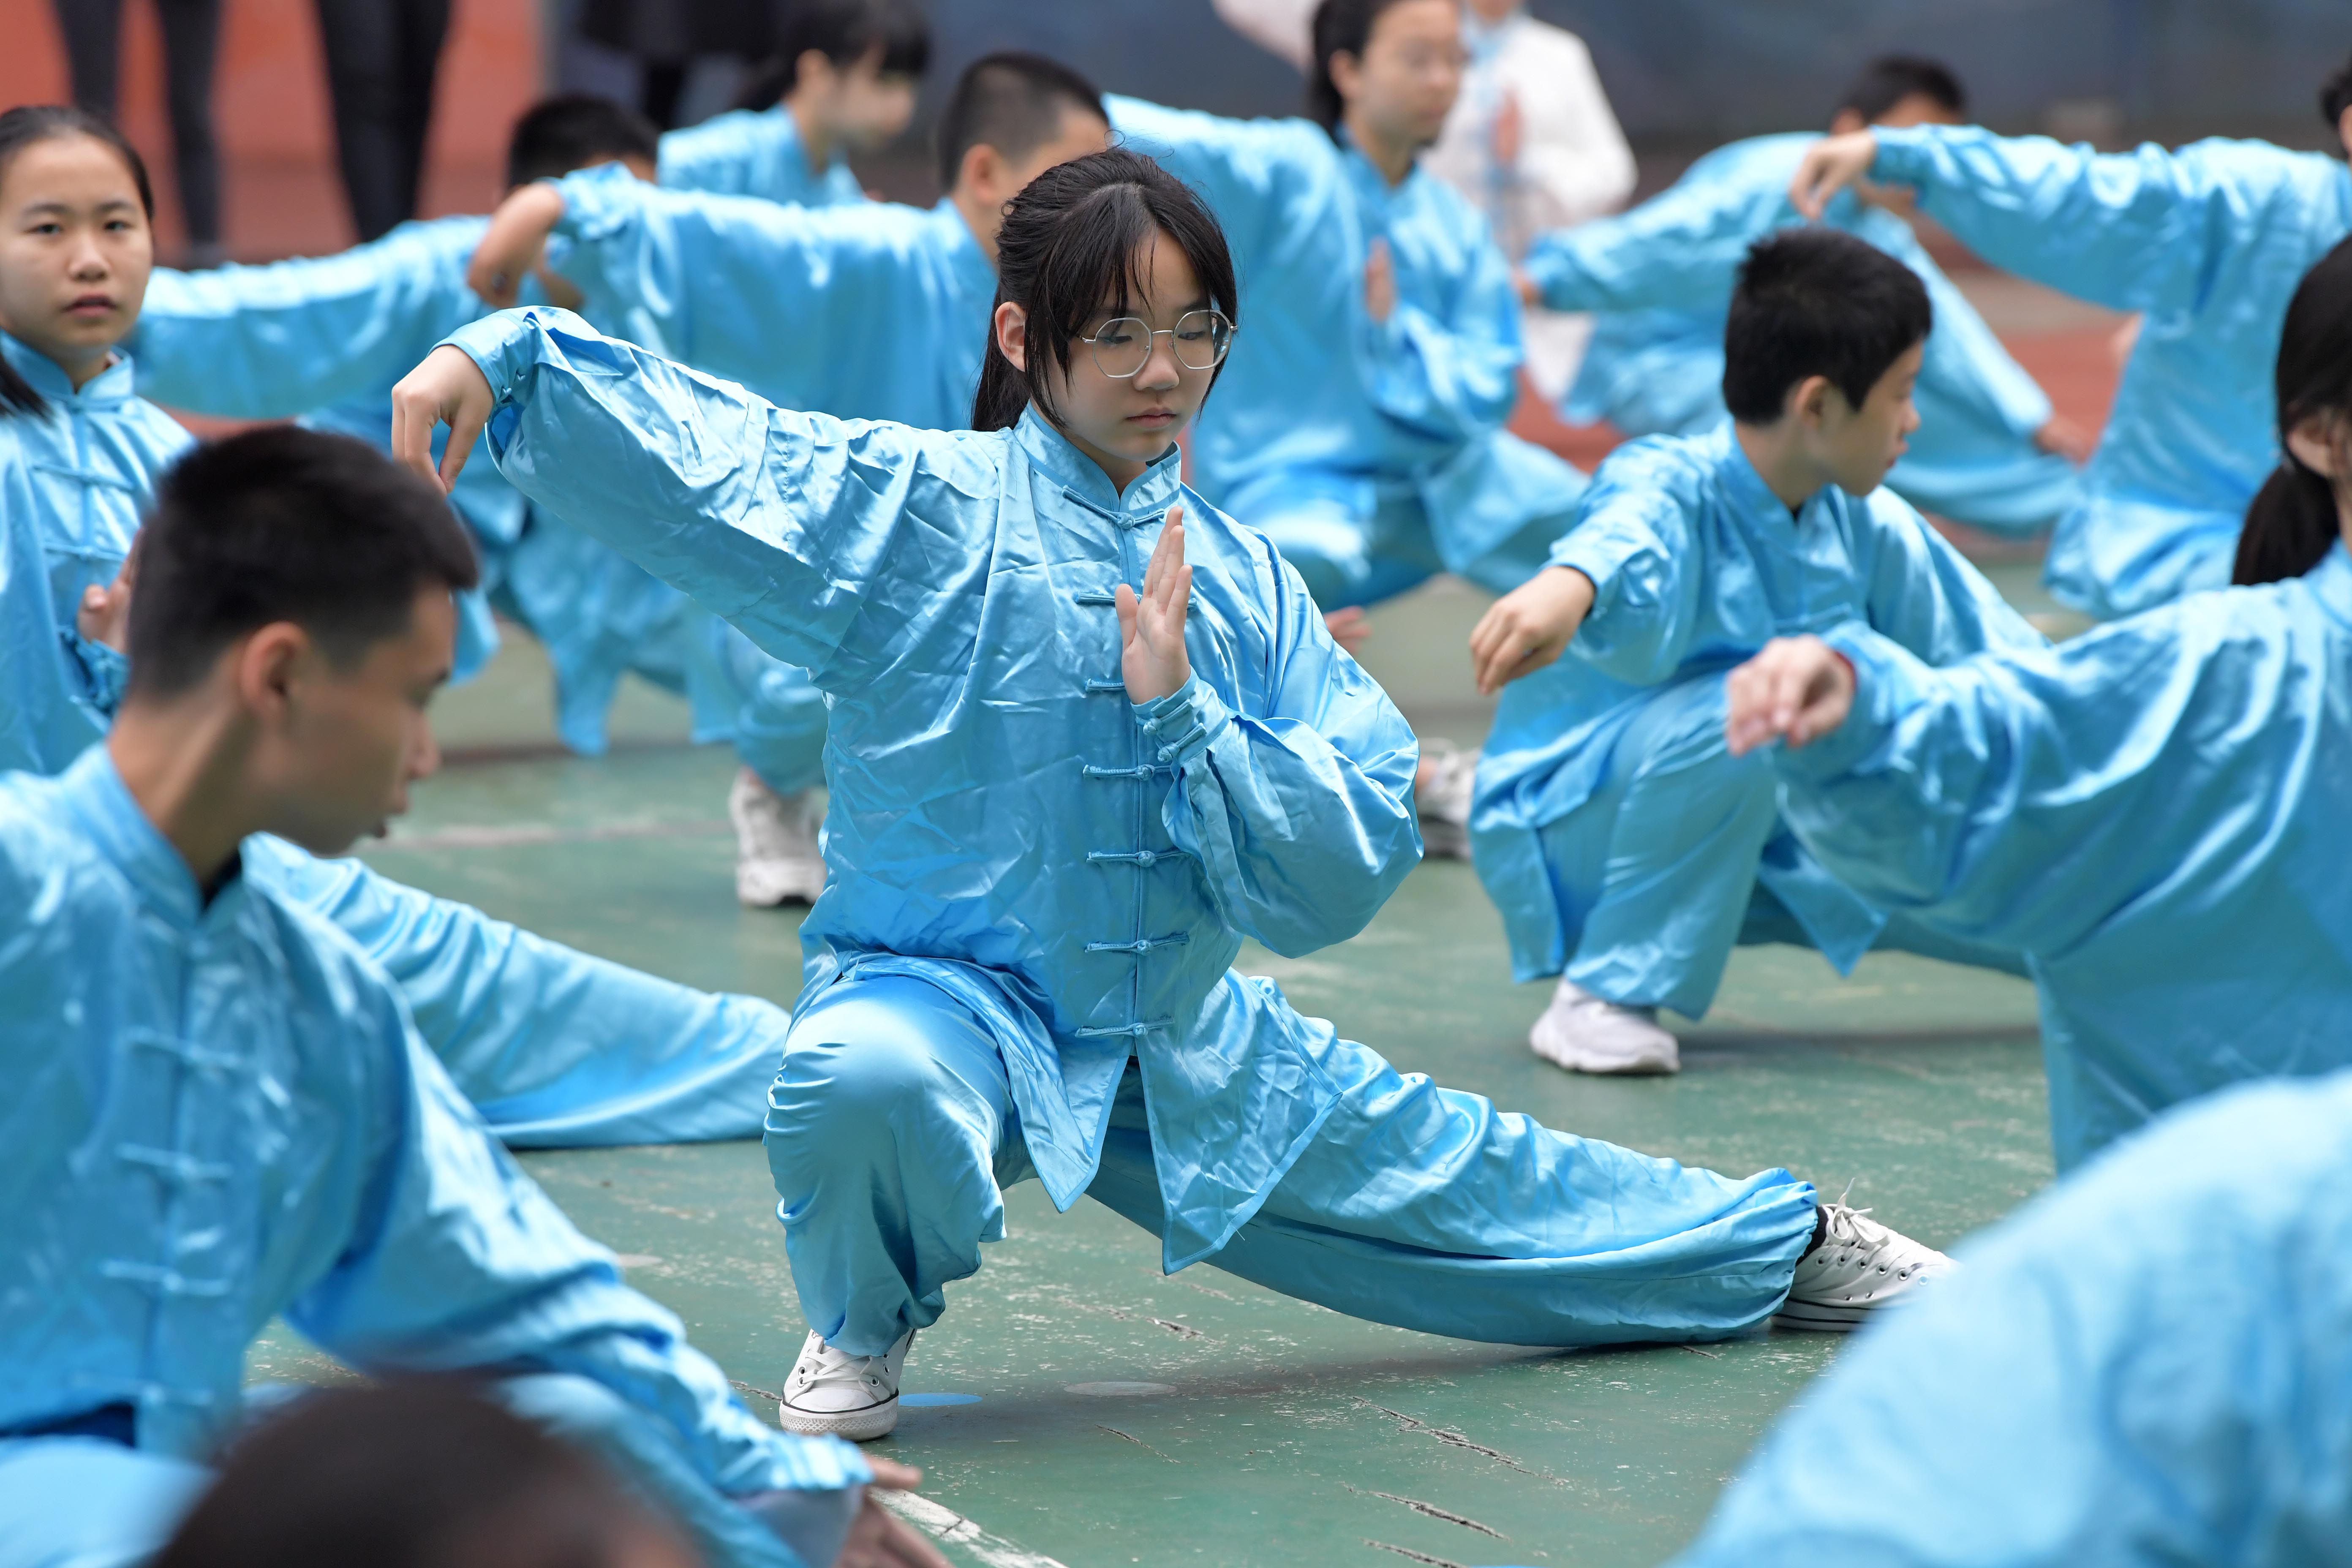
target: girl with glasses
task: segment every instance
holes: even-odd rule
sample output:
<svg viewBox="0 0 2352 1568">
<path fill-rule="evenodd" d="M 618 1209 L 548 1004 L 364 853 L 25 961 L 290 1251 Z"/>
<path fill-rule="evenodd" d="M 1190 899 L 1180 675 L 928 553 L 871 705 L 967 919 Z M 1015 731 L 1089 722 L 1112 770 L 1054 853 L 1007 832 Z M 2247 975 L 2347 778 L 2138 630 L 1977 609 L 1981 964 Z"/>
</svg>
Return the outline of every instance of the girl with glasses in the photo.
<svg viewBox="0 0 2352 1568">
<path fill-rule="evenodd" d="M 1940 1271 L 1941 1256 L 1843 1209 L 1778 1169 L 1738 1181 L 1560 1133 L 1396 1069 L 1231 966 L 1245 938 L 1298 955 L 1359 932 L 1417 861 L 1412 734 L 1382 692 L 1334 643 L 1301 580 L 1268 543 L 1180 485 L 1176 440 L 1219 380 L 1217 315 L 1244 328 L 1225 237 L 1198 196 L 1147 158 L 1112 149 L 1046 171 L 1009 205 L 971 430 L 940 432 L 785 410 L 543 309 L 504 312 L 458 331 L 394 391 L 397 447 L 427 472 L 436 424 L 450 424 L 445 482 L 482 437 L 509 480 L 720 613 L 771 654 L 804 667 L 832 699 L 826 889 L 804 924 L 805 983 L 768 1114 L 768 1151 L 808 1338 L 782 1387 L 782 1419 L 792 1429 L 872 1438 L 892 1429 L 908 1348 L 1003 1228 L 1003 1187 L 1034 1175 L 1062 1208 L 1087 1193 L 1160 1236 L 1168 1268 L 1202 1260 L 1357 1316 L 1469 1339 L 1556 1345 L 1724 1337 L 1778 1313 L 1816 1326 L 1846 1326 Z"/>
</svg>

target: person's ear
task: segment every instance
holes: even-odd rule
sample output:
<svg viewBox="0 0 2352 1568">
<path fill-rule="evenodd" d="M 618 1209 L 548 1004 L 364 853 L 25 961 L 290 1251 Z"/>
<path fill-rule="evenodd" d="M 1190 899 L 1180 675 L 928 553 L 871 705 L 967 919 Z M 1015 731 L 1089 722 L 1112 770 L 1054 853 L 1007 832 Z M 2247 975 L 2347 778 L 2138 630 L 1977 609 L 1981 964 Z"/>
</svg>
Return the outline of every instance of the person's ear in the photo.
<svg viewBox="0 0 2352 1568">
<path fill-rule="evenodd" d="M 1828 377 L 1817 374 L 1803 378 L 1792 387 L 1784 405 L 1784 418 L 1792 417 L 1801 426 L 1818 429 L 1825 423 L 1829 411 L 1829 395 L 1834 390 Z"/>
<path fill-rule="evenodd" d="M 1864 129 L 1868 123 L 1858 111 L 1851 108 L 1841 108 L 1830 121 L 1829 132 L 1830 135 L 1843 135 Z"/>
<path fill-rule="evenodd" d="M 960 165 L 956 184 L 982 204 L 998 205 L 1010 199 L 1011 194 L 1002 188 L 1006 183 L 1007 166 L 1003 154 L 991 144 L 978 143 L 965 150 Z"/>
<path fill-rule="evenodd" d="M 1338 50 L 1328 58 L 1328 70 L 1334 88 L 1344 103 L 1351 103 L 1360 94 L 1362 89 L 1363 75 L 1360 58 L 1350 51 Z"/>
<path fill-rule="evenodd" d="M 317 653 L 314 643 L 301 626 L 290 622 L 273 622 L 247 636 L 226 656 L 233 660 L 233 678 L 238 699 L 249 716 L 268 726 L 281 723 L 291 705 L 293 690 Z"/>
<path fill-rule="evenodd" d="M 2352 158 L 2352 106 L 2347 106 L 2337 117 L 2337 128 L 2339 138 L 2348 158 Z"/>
<path fill-rule="evenodd" d="M 837 73 L 831 59 L 820 49 L 803 50 L 795 59 L 793 84 L 788 97 L 796 97 L 804 91 L 822 97 L 831 94 L 837 85 Z"/>
<path fill-rule="evenodd" d="M 2345 418 L 2340 415 L 2323 413 L 2309 416 L 2286 434 L 2286 446 L 2294 458 L 2307 468 L 2334 481 L 2352 477 L 2347 471 Z"/>
<path fill-rule="evenodd" d="M 1016 370 L 1026 372 L 1026 314 L 1023 306 L 1007 300 L 996 306 L 992 324 L 999 350 Z"/>
</svg>

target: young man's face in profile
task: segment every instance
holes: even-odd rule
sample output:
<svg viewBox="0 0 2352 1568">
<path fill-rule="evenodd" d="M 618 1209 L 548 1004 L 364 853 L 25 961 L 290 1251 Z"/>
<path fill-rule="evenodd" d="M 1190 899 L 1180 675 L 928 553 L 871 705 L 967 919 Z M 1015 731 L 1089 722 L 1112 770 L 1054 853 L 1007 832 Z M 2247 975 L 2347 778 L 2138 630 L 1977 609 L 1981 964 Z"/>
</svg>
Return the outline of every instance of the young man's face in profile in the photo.
<svg viewBox="0 0 2352 1568">
<path fill-rule="evenodd" d="M 1858 497 L 1876 489 L 1906 449 L 1908 435 L 1920 424 L 1912 398 L 1924 358 L 1924 340 L 1896 358 L 1874 385 L 1859 409 L 1853 408 L 1833 386 L 1825 393 L 1822 414 L 1815 436 L 1817 455 L 1840 488 Z"/>
<path fill-rule="evenodd" d="M 371 644 L 357 663 L 339 668 L 319 650 L 296 679 L 276 749 L 281 761 L 275 790 L 283 809 L 280 834 L 317 855 L 341 855 L 362 837 L 381 836 L 391 818 L 407 811 L 409 784 L 437 771 L 440 759 L 425 711 L 432 698 L 450 675 L 456 626 L 455 608 L 447 589 L 436 585 L 418 591 L 405 629 Z"/>
</svg>

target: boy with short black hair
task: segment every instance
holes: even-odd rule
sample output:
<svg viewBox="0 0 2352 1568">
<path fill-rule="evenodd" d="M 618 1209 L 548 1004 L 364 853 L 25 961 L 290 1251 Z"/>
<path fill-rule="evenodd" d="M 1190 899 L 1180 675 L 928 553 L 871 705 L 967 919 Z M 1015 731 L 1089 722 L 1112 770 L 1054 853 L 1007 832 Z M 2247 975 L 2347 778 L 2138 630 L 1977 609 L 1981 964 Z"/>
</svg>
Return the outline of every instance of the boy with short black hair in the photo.
<svg viewBox="0 0 2352 1568">
<path fill-rule="evenodd" d="M 1696 435 L 1722 420 L 1723 320 L 1744 253 L 1756 240 L 1804 221 L 1788 196 L 1788 181 L 1813 139 L 1794 132 L 1746 138 L 1706 153 L 1665 191 L 1625 213 L 1542 235 L 1528 251 L 1522 288 L 1530 302 L 1600 314 L 1562 411 L 1574 423 L 1605 421 L 1626 435 Z M 1819 221 L 1854 235 L 1906 265 L 1924 282 L 1936 314 L 1916 393 L 1925 428 L 1885 482 L 1911 504 L 1999 535 L 2038 535 L 2080 497 L 2079 462 L 2090 437 L 2055 414 L 2049 399 L 1931 258 L 1904 219 L 1906 193 L 1875 190 L 1837 202 Z M 1872 61 L 1840 97 L 1830 130 L 1961 122 L 1967 96 L 1955 73 L 1936 60 L 1890 55 Z"/>
<path fill-rule="evenodd" d="M 1811 228 L 1779 234 L 1752 247 L 1727 313 L 1723 393 L 1733 419 L 1706 436 L 1644 437 L 1610 456 L 1544 573 L 1490 609 L 1471 638 L 1480 689 L 1505 692 L 1479 772 L 1471 837 L 1481 877 L 1503 913 L 1518 979 L 1560 974 L 1557 996 L 1530 1036 L 1538 1055 L 1577 1070 L 1621 1074 L 1676 1071 L 1679 1044 L 1654 1016 L 1659 1006 L 1702 1016 L 1736 942 L 1784 941 L 1816 946 L 1843 973 L 1874 944 L 2015 969 L 2014 955 L 1962 947 L 1875 910 L 1823 873 L 1779 822 L 1767 760 L 1730 755 L 1724 740 L 1724 672 L 1777 635 L 1845 619 L 1861 619 L 1935 665 L 1992 647 L 2038 646 L 2044 640 L 1910 506 L 1881 486 L 1918 422 L 1910 400 L 1933 318 L 1927 289 L 1908 268 L 1852 235 Z"/>
<path fill-rule="evenodd" d="M 780 11 L 776 53 L 745 88 L 739 109 L 660 138 L 659 179 L 667 186 L 749 195 L 810 207 L 857 202 L 866 196 L 845 155 L 879 149 L 903 133 L 911 121 L 920 83 L 929 63 L 931 38 L 928 20 L 912 0 L 795 0 Z"/>
<path fill-rule="evenodd" d="M 152 1551 L 204 1478 L 199 1467 L 239 1419 L 244 1355 L 257 1328 L 282 1313 L 306 1338 L 362 1372 L 480 1373 L 513 1407 L 587 1444 L 681 1520 L 713 1565 L 796 1563 L 777 1533 L 824 1493 L 835 1542 L 868 1479 L 903 1485 L 911 1473 L 767 1428 L 734 1401 L 725 1379 L 500 1151 L 419 1039 L 394 985 L 338 929 L 245 870 L 244 850 L 269 833 L 331 856 L 404 808 L 407 785 L 438 765 L 425 708 L 451 671 L 452 595 L 477 576 L 471 544 L 435 489 L 352 439 L 277 426 L 194 451 L 166 479 L 142 538 L 127 695 L 112 731 L 58 776 L 0 776 L 0 1072 L 11 1085 L 0 1217 L 0 1558 L 36 1542 L 61 1561 L 132 1562 Z"/>
</svg>

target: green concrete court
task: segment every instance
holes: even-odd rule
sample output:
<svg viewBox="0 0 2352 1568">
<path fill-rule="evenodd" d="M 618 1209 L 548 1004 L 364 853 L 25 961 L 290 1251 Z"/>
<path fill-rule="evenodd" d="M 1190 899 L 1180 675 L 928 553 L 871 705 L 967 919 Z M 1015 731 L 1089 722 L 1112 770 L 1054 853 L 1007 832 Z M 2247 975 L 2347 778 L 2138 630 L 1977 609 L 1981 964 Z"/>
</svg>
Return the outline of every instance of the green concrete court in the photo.
<svg viewBox="0 0 2352 1568">
<path fill-rule="evenodd" d="M 1829 1337 L 1768 1333 L 1724 1345 L 1569 1353 L 1464 1343 L 1367 1324 L 1281 1298 L 1202 1265 L 1163 1279 L 1155 1240 L 1090 1203 L 1060 1216 L 1034 1183 L 1010 1194 L 1010 1235 L 915 1347 L 907 1392 L 956 1397 L 911 1407 L 883 1451 L 927 1468 L 929 1502 L 912 1506 L 957 1562 L 1004 1566 L 1235 1563 L 1653 1565 L 1687 1541 L 1754 1437 L 1838 1350 Z M 1899 955 L 1873 956 L 1843 982 L 1811 952 L 1772 947 L 1739 952 L 1716 1013 L 1687 1033 L 1684 1074 L 1664 1081 L 1579 1079 L 1535 1060 L 1523 1041 L 1549 988 L 1510 984 L 1497 920 L 1466 865 L 1424 865 L 1365 934 L 1298 962 L 1251 951 L 1243 967 L 1276 976 L 1293 1000 L 1396 1060 L 1561 1128 L 1740 1173 L 1780 1163 L 1931 1243 L 1948 1246 L 2044 1184 L 2051 1174 L 2032 993 L 2024 983 Z M 452 762 L 371 861 L 388 873 L 593 952 L 690 983 L 790 999 L 798 985 L 797 912 L 748 912 L 733 904 L 724 802 L 731 759 L 685 744 L 681 705 L 641 687 L 625 697 L 611 758 L 572 760 L 552 744 L 543 660 L 517 636 L 485 679 L 444 699 L 438 717 Z M 583 1227 L 619 1253 L 632 1280 L 678 1311 L 765 1417 L 803 1334 L 756 1143 L 526 1155 L 524 1162 Z M 1469 692 L 1462 644 L 1481 601 L 1443 584 L 1380 611 L 1367 660 L 1423 731 L 1476 742 L 1486 711 Z M 334 1372 L 281 1327 L 255 1351 L 255 1377 L 318 1378 Z M 2000 562 L 1995 573 L 2024 608 L 2042 611 L 2028 562 Z"/>
</svg>

